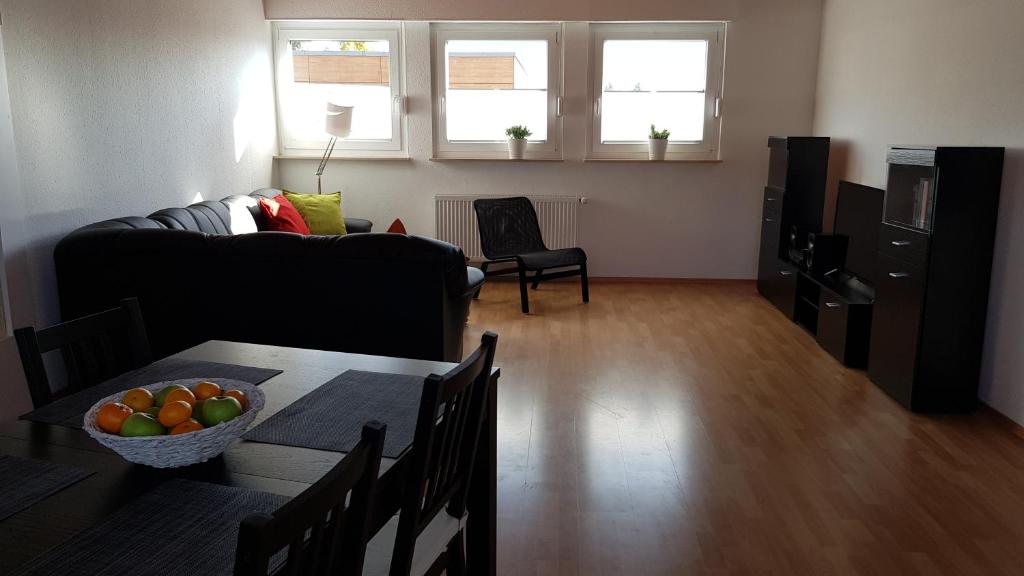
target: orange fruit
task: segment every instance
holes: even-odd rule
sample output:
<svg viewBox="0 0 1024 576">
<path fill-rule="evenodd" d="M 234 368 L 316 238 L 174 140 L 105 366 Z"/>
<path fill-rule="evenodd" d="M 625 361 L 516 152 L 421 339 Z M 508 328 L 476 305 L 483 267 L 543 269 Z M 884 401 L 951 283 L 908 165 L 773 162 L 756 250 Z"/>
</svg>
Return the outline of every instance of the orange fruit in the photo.
<svg viewBox="0 0 1024 576">
<path fill-rule="evenodd" d="M 190 418 L 173 427 L 170 431 L 170 435 L 175 435 L 188 433 L 204 429 L 203 425 L 194 419 Z"/>
<path fill-rule="evenodd" d="M 245 393 L 240 390 L 236 389 L 232 389 L 227 391 L 222 394 L 227 397 L 232 397 L 238 400 L 244 411 L 247 407 L 247 401 Z"/>
<path fill-rule="evenodd" d="M 164 406 L 160 410 L 158 419 L 163 426 L 171 428 L 191 418 L 192 412 L 192 406 L 187 402 L 180 399 L 175 401 L 165 402 Z"/>
<path fill-rule="evenodd" d="M 139 412 L 146 410 L 154 405 L 154 395 L 148 390 L 144 388 L 135 388 L 125 393 L 121 402 L 129 407 L 134 411 Z"/>
<path fill-rule="evenodd" d="M 186 388 L 182 388 L 171 391 L 165 398 L 165 404 L 176 401 L 182 401 L 187 402 L 193 409 L 197 400 L 196 396 L 191 391 Z"/>
<path fill-rule="evenodd" d="M 96 418 L 96 423 L 99 428 L 105 432 L 112 434 L 119 434 L 123 423 L 130 416 L 135 412 L 130 407 L 121 403 L 107 403 L 98 410 Z"/>
<path fill-rule="evenodd" d="M 222 391 L 221 387 L 215 383 L 206 381 L 202 381 L 195 385 L 192 390 L 194 393 L 197 400 L 204 400 L 221 395 Z"/>
</svg>

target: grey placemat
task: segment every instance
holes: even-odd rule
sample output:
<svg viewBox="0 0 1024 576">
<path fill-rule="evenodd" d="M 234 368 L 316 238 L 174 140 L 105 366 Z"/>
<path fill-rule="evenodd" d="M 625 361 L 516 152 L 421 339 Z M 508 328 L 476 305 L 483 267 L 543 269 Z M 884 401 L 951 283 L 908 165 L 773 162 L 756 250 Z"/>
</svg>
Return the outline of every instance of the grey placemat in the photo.
<svg viewBox="0 0 1024 576">
<path fill-rule="evenodd" d="M 103 521 L 46 552 L 14 573 L 21 576 L 220 576 L 232 574 L 240 520 L 252 513 L 271 513 L 286 501 L 287 497 L 250 490 L 178 479 L 165 482 L 152 491 L 138 498 Z"/>
<path fill-rule="evenodd" d="M 383 455 L 390 458 L 397 458 L 413 441 L 424 377 L 415 376 L 348 370 L 297 400 L 243 435 L 243 440 L 340 452 L 348 452 L 359 442 L 362 428 L 367 421 L 376 420 L 388 425 Z"/>
<path fill-rule="evenodd" d="M 268 369 L 204 361 L 173 358 L 163 359 L 144 367 L 127 373 L 54 402 L 22 416 L 22 419 L 51 424 L 55 424 L 81 428 L 83 415 L 98 401 L 104 397 L 139 386 L 152 384 L 163 381 L 190 378 L 227 378 L 255 384 L 259 384 L 281 373 L 281 370 Z"/>
<path fill-rule="evenodd" d="M 25 509 L 59 491 L 93 474 L 93 472 L 60 464 L 5 455 L 0 455 L 0 521 L 5 519 Z"/>
</svg>

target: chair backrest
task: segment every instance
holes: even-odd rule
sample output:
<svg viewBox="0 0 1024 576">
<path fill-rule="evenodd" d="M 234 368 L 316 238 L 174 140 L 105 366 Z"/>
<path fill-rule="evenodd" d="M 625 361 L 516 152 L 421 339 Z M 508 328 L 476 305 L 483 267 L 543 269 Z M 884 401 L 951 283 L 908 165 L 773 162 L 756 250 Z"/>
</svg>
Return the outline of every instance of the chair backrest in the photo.
<svg viewBox="0 0 1024 576">
<path fill-rule="evenodd" d="M 487 331 L 482 338 L 481 346 L 465 360 L 442 377 L 433 373 L 426 380 L 422 394 L 413 445 L 412 466 L 404 493 L 390 574 L 407 576 L 411 568 L 416 539 L 437 514 L 445 510 L 453 517 L 461 518 L 465 513 L 471 475 L 486 407 L 490 375 L 496 349 L 497 335 Z"/>
<path fill-rule="evenodd" d="M 524 196 L 510 198 L 483 198 L 475 200 L 473 204 L 476 212 L 483 254 L 490 260 L 497 260 L 511 258 L 518 254 L 537 252 L 546 250 L 542 237 L 536 212 L 530 200 Z"/>
<path fill-rule="evenodd" d="M 362 573 L 366 547 L 369 537 L 369 521 L 387 427 L 377 422 L 370 422 L 363 427 L 361 441 L 329 472 L 312 486 L 271 514 L 252 514 L 241 521 L 237 548 L 234 576 L 300 575 L 305 576 L 358 576 Z"/>
<path fill-rule="evenodd" d="M 31 327 L 17 329 L 14 333 L 34 406 L 38 408 L 53 401 L 61 394 L 76 392 L 153 362 L 140 305 L 136 298 L 126 298 L 117 308 L 73 320 L 37 331 Z M 67 387 L 57 394 L 51 391 L 42 354 L 58 350 L 61 354 L 67 375 Z"/>
</svg>

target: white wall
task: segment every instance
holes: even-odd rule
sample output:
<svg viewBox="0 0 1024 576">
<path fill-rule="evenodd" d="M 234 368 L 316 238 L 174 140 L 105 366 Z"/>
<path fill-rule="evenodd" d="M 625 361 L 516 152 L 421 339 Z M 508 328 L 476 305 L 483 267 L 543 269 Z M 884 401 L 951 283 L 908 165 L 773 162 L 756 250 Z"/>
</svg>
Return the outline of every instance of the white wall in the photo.
<svg viewBox="0 0 1024 576">
<path fill-rule="evenodd" d="M 324 189 L 343 189 L 346 214 L 372 219 L 380 230 L 400 216 L 412 234 L 434 234 L 434 194 L 583 195 L 590 199 L 581 216 L 581 245 L 589 252 L 592 275 L 618 277 L 750 278 L 755 276 L 761 200 L 767 169 L 767 136 L 811 133 L 820 18 L 820 0 L 746 1 L 740 2 L 650 2 L 629 13 L 632 17 L 656 19 L 731 19 L 727 48 L 722 151 L 722 164 L 583 163 L 587 118 L 587 33 L 585 24 L 570 24 L 565 39 L 565 111 L 563 145 L 567 161 L 558 163 L 458 162 L 432 162 L 428 24 L 407 22 L 407 76 L 411 162 L 333 161 L 325 174 Z M 499 18 L 512 15 L 504 2 L 370 3 L 266 0 L 268 16 L 312 16 L 322 12 L 337 17 L 404 18 Z M 624 4 L 575 2 L 515 3 L 517 18 L 625 18 Z M 298 191 L 315 191 L 315 161 L 279 160 L 280 185 Z"/>
<path fill-rule="evenodd" d="M 1024 300 L 1020 296 L 1024 289 L 1024 60 L 1024 36 L 1019 33 L 1024 18 L 1024 4 L 1017 0 L 989 0 L 980 3 L 957 0 L 825 0 L 815 126 L 815 134 L 832 136 L 842 149 L 831 175 L 880 187 L 885 185 L 885 152 L 892 143 L 1007 146 L 989 309 L 981 389 L 981 399 L 1017 421 L 1024 424 Z"/>
<path fill-rule="evenodd" d="M 275 145 L 269 30 L 260 0 L 34 0 L 30 1 L 0 0 L 4 45 L 21 191 L 2 189 L 1 206 L 15 210 L 0 220 L 10 285 L 10 315 L 15 326 L 51 324 L 59 319 L 52 256 L 53 245 L 65 234 L 82 225 L 121 215 L 144 215 L 163 207 L 186 205 L 198 197 L 217 198 L 271 184 L 272 156 Z M 0 394 L 7 396 L 17 386 L 0 381 Z M 19 365 L 0 364 L 3 374 L 20 371 Z M 15 412 L 0 403 L 0 419 Z"/>
<path fill-rule="evenodd" d="M 23 232 L 23 208 L 18 168 L 14 145 L 14 136 L 6 70 L 3 53 L 3 37 L 4 27 L 0 24 L 0 198 L 4 204 L 0 214 L 0 394 L 0 419 L 22 413 L 31 408 L 31 403 L 18 358 L 16 345 L 11 335 L 12 324 L 8 313 L 10 303 L 9 294 L 8 274 L 18 277 L 24 270 L 25 261 L 22 251 L 15 251 L 17 255 L 7 256 Z"/>
</svg>

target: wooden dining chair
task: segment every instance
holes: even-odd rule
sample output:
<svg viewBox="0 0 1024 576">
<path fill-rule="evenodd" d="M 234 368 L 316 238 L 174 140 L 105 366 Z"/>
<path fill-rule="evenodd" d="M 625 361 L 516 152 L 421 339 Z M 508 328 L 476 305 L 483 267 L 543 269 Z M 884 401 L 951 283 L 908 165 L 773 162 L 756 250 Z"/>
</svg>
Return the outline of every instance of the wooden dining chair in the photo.
<svg viewBox="0 0 1024 576">
<path fill-rule="evenodd" d="M 264 576 L 291 575 L 314 576 L 361 576 L 363 569 L 364 556 L 369 535 L 369 523 L 387 427 L 377 421 L 364 425 L 360 442 L 329 472 L 313 485 L 271 514 L 252 514 L 241 521 L 236 553 L 235 576 Z"/>
<path fill-rule="evenodd" d="M 37 331 L 32 327 L 16 329 L 14 334 L 34 407 L 39 408 L 64 395 L 76 392 L 152 362 L 152 356 L 139 302 L 135 297 L 121 300 L 120 307 L 56 325 Z M 61 354 L 67 377 L 67 386 L 58 393 L 52 392 L 43 357 L 45 353 L 58 350 Z"/>
<path fill-rule="evenodd" d="M 443 376 L 431 375 L 426 379 L 422 394 L 411 456 L 411 467 L 402 498 L 402 506 L 396 522 L 394 518 L 370 541 L 364 571 L 364 576 L 411 576 L 436 575 L 445 570 L 448 576 L 463 576 L 466 572 L 464 531 L 470 480 L 486 408 L 490 375 L 496 350 L 497 334 L 485 332 L 480 347 L 458 366 Z"/>
</svg>

